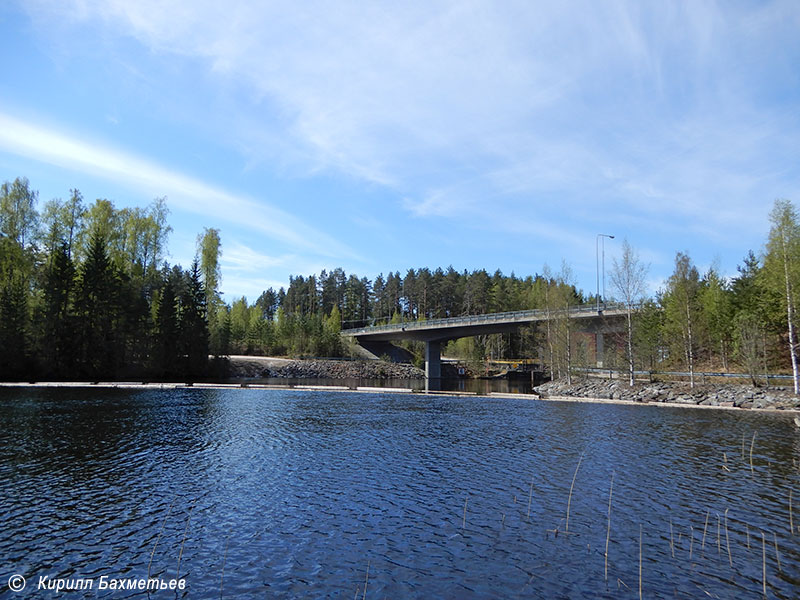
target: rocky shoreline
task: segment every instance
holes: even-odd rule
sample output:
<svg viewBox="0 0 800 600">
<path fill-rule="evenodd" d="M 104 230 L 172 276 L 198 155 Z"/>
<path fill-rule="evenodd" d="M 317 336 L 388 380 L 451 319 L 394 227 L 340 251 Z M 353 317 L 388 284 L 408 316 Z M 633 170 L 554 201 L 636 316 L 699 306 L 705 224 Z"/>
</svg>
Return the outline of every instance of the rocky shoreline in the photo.
<svg viewBox="0 0 800 600">
<path fill-rule="evenodd" d="M 647 403 L 666 403 L 701 406 L 734 407 L 748 409 L 759 409 L 800 410 L 800 397 L 794 396 L 790 389 L 779 387 L 756 387 L 748 385 L 729 384 L 725 385 L 705 384 L 691 388 L 688 383 L 679 382 L 637 383 L 631 388 L 625 380 L 577 379 L 570 386 L 563 380 L 549 382 L 533 389 L 541 398 L 566 397 L 603 399 Z"/>
<path fill-rule="evenodd" d="M 335 379 L 339 380 L 350 379 L 362 380 L 379 379 L 424 379 L 425 375 L 424 371 L 409 364 L 393 363 L 377 360 L 332 360 L 318 359 L 302 360 L 280 359 L 259 359 L 259 357 L 231 357 L 229 370 L 231 378 L 272 378 L 295 379 Z"/>
</svg>

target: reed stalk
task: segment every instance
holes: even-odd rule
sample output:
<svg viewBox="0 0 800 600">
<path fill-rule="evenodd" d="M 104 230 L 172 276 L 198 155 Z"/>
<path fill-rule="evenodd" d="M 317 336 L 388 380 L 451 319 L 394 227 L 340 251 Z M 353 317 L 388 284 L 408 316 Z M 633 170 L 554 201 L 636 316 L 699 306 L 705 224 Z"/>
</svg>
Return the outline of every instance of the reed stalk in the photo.
<svg viewBox="0 0 800 600">
<path fill-rule="evenodd" d="M 745 458 L 745 432 L 742 432 L 742 438 L 741 453 L 741 457 L 743 461 Z"/>
<path fill-rule="evenodd" d="M 366 598 L 368 579 L 369 573 L 370 562 L 368 559 L 368 563 L 366 573 L 365 582 L 362 599 Z"/>
<path fill-rule="evenodd" d="M 611 508 L 613 489 L 614 472 L 612 471 L 609 494 L 608 516 L 607 519 L 607 534 L 605 547 L 604 560 L 604 566 L 605 580 L 607 583 L 608 557 L 608 550 L 610 537 L 611 515 Z"/>
<path fill-rule="evenodd" d="M 676 557 L 675 556 L 674 550 L 673 531 L 672 519 L 670 515 L 669 523 L 670 527 L 670 546 L 672 558 Z"/>
<path fill-rule="evenodd" d="M 465 528 L 466 514 L 467 509 L 468 495 L 465 499 L 463 514 L 462 523 L 462 529 L 464 529 Z"/>
<path fill-rule="evenodd" d="M 224 574 L 227 556 L 228 547 L 229 539 L 229 533 L 226 537 L 226 541 L 224 554 L 223 558 L 221 578 L 220 589 L 220 600 L 222 599 L 223 595 Z"/>
<path fill-rule="evenodd" d="M 180 549 L 179 554 L 176 570 L 176 579 L 180 579 L 180 566 L 185 543 L 188 533 L 191 518 L 196 502 L 193 502 L 188 514 L 187 521 Z"/>
<path fill-rule="evenodd" d="M 532 475 L 529 494 L 529 500 L 527 512 L 527 520 L 530 521 L 530 514 L 532 499 L 532 494 L 534 481 L 534 477 Z"/>
<path fill-rule="evenodd" d="M 794 535 L 793 516 L 792 510 L 793 512 L 792 503 L 792 490 L 790 487 L 789 494 L 789 518 L 790 530 L 790 534 Z"/>
<path fill-rule="evenodd" d="M 730 470 L 727 463 L 727 456 L 725 452 L 723 452 L 723 463 L 724 461 L 723 468 L 724 470 L 730 472 Z"/>
<path fill-rule="evenodd" d="M 751 442 L 750 453 L 750 463 L 751 473 L 754 472 L 753 463 L 753 454 L 754 444 L 757 432 L 754 432 L 753 435 Z"/>
<path fill-rule="evenodd" d="M 690 524 L 690 551 L 689 558 L 690 562 L 692 560 L 693 546 L 694 535 L 693 534 L 693 528 Z"/>
<path fill-rule="evenodd" d="M 166 515 L 164 519 L 160 530 L 155 542 L 148 565 L 147 578 L 150 579 L 151 567 L 156 549 L 165 528 L 165 525 L 170 514 L 175 501 L 178 496 L 174 496 L 170 504 Z"/>
<path fill-rule="evenodd" d="M 565 533 L 568 533 L 569 517 L 570 513 L 571 499 L 575 482 L 579 468 L 583 459 L 584 453 L 582 453 L 580 457 L 574 473 L 573 479 L 571 485 L 568 498 L 568 502 L 566 516 L 565 529 Z"/>
<path fill-rule="evenodd" d="M 775 549 L 776 559 L 780 573 L 782 570 L 778 545 L 776 534 L 773 532 L 774 545 Z"/>
<path fill-rule="evenodd" d="M 707 530 L 708 520 L 710 514 L 710 510 L 708 510 L 707 513 L 705 521 L 701 546 L 701 555 L 705 554 L 704 553 L 704 546 L 706 535 Z"/>
<path fill-rule="evenodd" d="M 639 551 L 639 599 L 642 600 L 642 526 L 640 523 Z"/>
<path fill-rule="evenodd" d="M 724 514 L 725 518 L 725 533 L 727 550 L 729 558 L 729 563 L 732 569 L 733 565 L 732 562 L 732 558 L 730 546 L 728 530 L 727 521 L 728 508 L 727 507 Z"/>
<path fill-rule="evenodd" d="M 765 536 L 763 531 L 761 532 L 762 538 L 762 588 L 764 597 L 768 596 L 767 595 L 766 584 L 766 549 Z"/>
<path fill-rule="evenodd" d="M 722 554 L 721 553 L 721 527 L 720 516 L 717 512 L 717 537 L 718 555 Z"/>
</svg>

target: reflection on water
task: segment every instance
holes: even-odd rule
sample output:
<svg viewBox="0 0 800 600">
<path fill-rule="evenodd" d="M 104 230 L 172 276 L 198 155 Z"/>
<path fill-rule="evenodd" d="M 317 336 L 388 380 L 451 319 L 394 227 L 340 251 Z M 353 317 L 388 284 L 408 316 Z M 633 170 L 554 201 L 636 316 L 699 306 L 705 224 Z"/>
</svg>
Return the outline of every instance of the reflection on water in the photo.
<svg viewBox="0 0 800 600">
<path fill-rule="evenodd" d="M 402 388 L 416 390 L 425 390 L 425 379 L 344 379 L 310 378 L 297 379 L 293 378 L 249 378 L 247 379 L 235 379 L 229 380 L 236 383 L 259 384 L 282 386 L 344 386 L 354 389 L 359 386 L 389 388 Z M 454 391 L 480 394 L 499 393 L 530 394 L 533 387 L 529 379 L 511 380 L 503 378 L 483 379 L 454 378 L 450 379 L 441 379 L 440 391 Z"/>
<path fill-rule="evenodd" d="M 169 391 L 75 390 L 0 390 L 0 550 L 3 586 L 12 572 L 25 575 L 29 587 L 21 597 L 36 597 L 36 577 L 132 577 L 176 575 L 179 555 L 189 597 L 232 598 L 362 596 L 368 570 L 367 598 L 638 597 L 641 530 L 642 586 L 645 597 L 761 597 L 765 568 L 769 598 L 796 598 L 800 592 L 800 533 L 789 530 L 789 491 L 794 490 L 793 527 L 800 527 L 800 438 L 787 415 L 632 406 L 544 402 L 522 399 L 342 393 L 290 390 L 180 390 Z M 604 566 L 611 476 L 613 480 L 607 581 Z M 113 597 L 139 597 L 132 590 Z"/>
</svg>

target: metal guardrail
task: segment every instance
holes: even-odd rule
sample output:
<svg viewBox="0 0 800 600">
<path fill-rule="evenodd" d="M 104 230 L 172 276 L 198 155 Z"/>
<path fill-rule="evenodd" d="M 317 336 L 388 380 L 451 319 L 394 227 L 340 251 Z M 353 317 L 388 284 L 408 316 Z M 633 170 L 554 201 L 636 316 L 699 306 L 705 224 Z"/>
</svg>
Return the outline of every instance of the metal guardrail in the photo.
<svg viewBox="0 0 800 600">
<path fill-rule="evenodd" d="M 424 321 L 407 321 L 406 322 L 341 330 L 343 335 L 354 335 L 392 331 L 437 328 L 460 325 L 475 325 L 506 321 L 546 320 L 550 316 L 556 315 L 562 311 L 557 310 L 534 309 L 530 310 L 493 313 L 478 315 L 469 315 L 428 320 Z M 572 307 L 569 312 L 573 316 L 585 316 L 598 315 L 596 304 Z M 618 303 L 607 303 L 599 314 L 608 311 L 617 311 L 625 309 L 625 305 Z"/>
<path fill-rule="evenodd" d="M 594 367 L 588 367 L 584 368 L 575 368 L 572 370 L 588 373 L 609 374 L 609 378 L 619 377 L 623 378 L 628 376 L 628 371 L 624 370 Z M 709 377 L 713 377 L 739 379 L 750 379 L 750 373 L 710 372 L 705 372 L 695 371 L 694 376 L 698 378 Z M 634 376 L 662 376 L 689 377 L 693 374 L 687 371 L 685 372 L 677 371 L 654 371 L 634 370 Z M 769 374 L 760 373 L 756 375 L 756 379 L 777 380 L 793 380 L 793 375 Z"/>
</svg>

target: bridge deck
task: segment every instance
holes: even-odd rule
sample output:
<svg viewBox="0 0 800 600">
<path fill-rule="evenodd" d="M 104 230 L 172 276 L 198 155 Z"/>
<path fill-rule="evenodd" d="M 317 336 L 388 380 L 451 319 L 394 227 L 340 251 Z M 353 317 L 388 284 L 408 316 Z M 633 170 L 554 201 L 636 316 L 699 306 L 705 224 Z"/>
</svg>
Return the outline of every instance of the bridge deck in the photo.
<svg viewBox="0 0 800 600">
<path fill-rule="evenodd" d="M 493 333 L 500 333 L 513 331 L 524 325 L 556 318 L 563 316 L 563 311 L 550 311 L 542 309 L 473 315 L 420 321 L 413 321 L 376 326 L 342 330 L 341 334 L 367 341 L 389 341 L 405 339 L 424 341 L 441 341 L 463 337 Z M 600 321 L 625 315 L 625 308 L 619 305 L 607 305 L 605 309 L 598 313 L 596 305 L 587 306 L 572 307 L 569 312 L 570 318 Z"/>
</svg>

